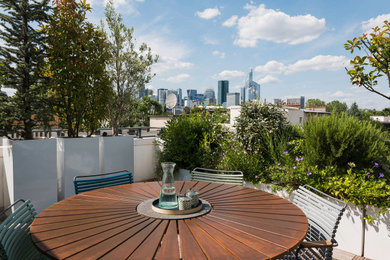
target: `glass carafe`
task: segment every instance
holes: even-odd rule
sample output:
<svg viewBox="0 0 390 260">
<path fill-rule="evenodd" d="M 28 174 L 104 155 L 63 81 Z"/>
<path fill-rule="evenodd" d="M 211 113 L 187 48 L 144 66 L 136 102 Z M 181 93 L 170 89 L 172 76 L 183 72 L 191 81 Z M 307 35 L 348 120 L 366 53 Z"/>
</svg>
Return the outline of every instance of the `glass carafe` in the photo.
<svg viewBox="0 0 390 260">
<path fill-rule="evenodd" d="M 176 189 L 174 183 L 173 171 L 176 164 L 172 162 L 162 162 L 161 165 L 163 170 L 163 174 L 161 190 L 160 195 L 158 207 L 165 209 L 173 209 L 178 207 L 178 202 L 176 193 Z"/>
</svg>

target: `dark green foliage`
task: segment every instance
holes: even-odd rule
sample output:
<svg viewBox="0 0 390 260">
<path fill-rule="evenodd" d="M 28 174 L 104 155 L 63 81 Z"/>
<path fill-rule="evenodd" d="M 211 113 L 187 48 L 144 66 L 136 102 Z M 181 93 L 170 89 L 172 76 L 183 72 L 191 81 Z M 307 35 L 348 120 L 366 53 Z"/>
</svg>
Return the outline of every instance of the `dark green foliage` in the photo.
<svg viewBox="0 0 390 260">
<path fill-rule="evenodd" d="M 305 159 L 312 165 L 317 165 L 321 170 L 329 166 L 333 166 L 339 169 L 347 169 L 348 163 L 353 162 L 359 169 L 371 167 L 374 162 L 380 162 L 383 164 L 387 164 L 389 156 L 389 148 L 385 145 L 385 141 L 389 137 L 373 124 L 367 121 L 360 121 L 355 117 L 349 117 L 344 114 L 338 115 L 334 114 L 328 117 L 314 118 L 304 125 L 304 142 L 303 151 L 305 155 Z"/>
<path fill-rule="evenodd" d="M 6 93 L 5 93 L 0 90 L 0 137 L 2 136 L 6 136 L 11 133 L 12 133 L 13 129 L 12 125 L 14 120 L 14 105 L 12 101 L 12 98 L 7 96 Z"/>
<path fill-rule="evenodd" d="M 162 109 L 162 105 L 158 102 L 154 100 L 147 96 L 144 96 L 141 100 L 141 101 L 138 108 L 139 113 L 138 118 L 139 116 L 140 125 L 147 126 L 151 125 L 150 124 L 150 115 L 160 115 L 163 113 Z"/>
<path fill-rule="evenodd" d="M 48 53 L 49 57 L 46 66 L 46 71 L 50 79 L 51 94 L 54 99 L 53 108 L 62 123 L 68 130 L 68 137 L 77 137 L 81 130 L 86 131 L 89 135 L 95 132 L 105 118 L 108 110 L 108 103 L 112 93 L 109 83 L 109 78 L 106 69 L 106 61 L 110 58 L 107 49 L 106 38 L 104 32 L 98 29 L 91 23 L 86 20 L 86 14 L 91 8 L 83 1 L 79 2 L 64 0 L 60 0 L 55 3 L 54 13 L 49 22 L 43 27 L 48 36 Z"/>
<path fill-rule="evenodd" d="M 219 161 L 222 154 L 219 143 L 223 140 L 224 131 L 222 125 L 215 121 L 211 115 L 202 111 L 201 113 L 193 113 L 187 116 L 186 114 L 180 116 L 174 117 L 168 122 L 166 128 L 161 135 L 161 138 L 163 142 L 163 150 L 160 156 L 160 161 L 172 161 L 176 163 L 178 168 L 192 169 L 196 167 L 215 168 Z"/>
<path fill-rule="evenodd" d="M 348 110 L 347 112 L 348 116 L 352 116 L 358 118 L 360 120 L 362 120 L 362 114 L 358 107 L 358 106 L 355 101 Z"/>
<path fill-rule="evenodd" d="M 45 34 L 33 27 L 47 20 L 47 13 L 49 10 L 48 1 L 18 0 L 13 1 L 7 0 L 0 0 L 0 26 L 5 29 L 0 30 L 0 40 L 4 41 L 0 49 L 0 62 L 3 66 L 2 70 L 4 75 L 3 80 L 3 86 L 9 88 L 15 89 L 16 92 L 13 98 L 14 120 L 21 122 L 16 126 L 22 129 L 22 137 L 26 139 L 32 139 L 32 131 L 35 126 L 39 125 L 41 119 L 48 116 L 51 111 L 46 109 L 47 104 L 46 86 L 41 71 L 43 66 L 46 48 L 44 44 L 45 40 Z"/>
</svg>

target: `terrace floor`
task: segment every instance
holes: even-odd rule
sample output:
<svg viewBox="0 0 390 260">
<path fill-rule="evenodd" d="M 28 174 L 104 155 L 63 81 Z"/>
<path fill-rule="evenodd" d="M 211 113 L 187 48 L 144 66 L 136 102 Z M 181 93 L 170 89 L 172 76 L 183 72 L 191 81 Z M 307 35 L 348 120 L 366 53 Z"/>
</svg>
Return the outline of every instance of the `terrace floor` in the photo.
<svg viewBox="0 0 390 260">
<path fill-rule="evenodd" d="M 335 248 L 333 250 L 333 259 L 336 260 L 371 260 L 371 259 L 355 255 L 351 253 Z"/>
</svg>

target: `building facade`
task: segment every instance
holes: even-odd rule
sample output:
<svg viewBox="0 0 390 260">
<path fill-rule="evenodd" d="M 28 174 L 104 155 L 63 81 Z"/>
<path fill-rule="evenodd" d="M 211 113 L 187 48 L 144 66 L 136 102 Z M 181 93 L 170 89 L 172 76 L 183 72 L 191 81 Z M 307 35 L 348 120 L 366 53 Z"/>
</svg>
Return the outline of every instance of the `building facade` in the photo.
<svg viewBox="0 0 390 260">
<path fill-rule="evenodd" d="M 227 107 L 234 106 L 236 106 L 240 104 L 240 93 L 227 93 Z"/>
<path fill-rule="evenodd" d="M 260 84 L 256 83 L 258 82 L 253 81 L 253 71 L 252 68 L 245 83 L 244 87 L 241 88 L 241 101 L 242 103 L 245 102 L 252 100 L 260 100 Z"/>
<path fill-rule="evenodd" d="M 217 103 L 220 105 L 225 105 L 226 107 L 227 95 L 228 91 L 229 93 L 229 81 L 225 80 L 222 80 L 218 81 L 218 92 Z"/>
</svg>

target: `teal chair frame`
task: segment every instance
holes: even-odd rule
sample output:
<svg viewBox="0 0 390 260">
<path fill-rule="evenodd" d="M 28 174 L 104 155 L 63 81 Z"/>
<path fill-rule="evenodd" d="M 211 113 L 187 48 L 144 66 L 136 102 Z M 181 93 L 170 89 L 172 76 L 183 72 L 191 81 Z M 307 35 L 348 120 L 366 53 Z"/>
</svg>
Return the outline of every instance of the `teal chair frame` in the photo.
<svg viewBox="0 0 390 260">
<path fill-rule="evenodd" d="M 8 259 L 12 260 L 39 259 L 48 259 L 38 251 L 31 240 L 30 229 L 31 224 L 36 216 L 36 212 L 33 206 L 29 200 L 20 199 L 8 207 L 0 213 L 0 217 L 5 214 L 19 203 L 23 203 L 0 224 L 0 259 L 6 260 Z"/>
<path fill-rule="evenodd" d="M 112 172 L 108 173 L 91 175 L 87 175 L 75 176 L 73 179 L 74 189 L 75 195 L 83 192 L 97 189 L 125 184 L 129 184 L 133 183 L 133 173 L 126 170 L 122 170 L 120 171 Z"/>
<path fill-rule="evenodd" d="M 347 205 L 346 203 L 330 196 L 308 185 L 298 187 L 300 188 L 294 192 L 292 202 L 300 208 L 307 216 L 309 225 L 307 234 L 304 240 L 295 252 L 284 257 L 284 259 L 319 259 L 332 260 L 333 248 L 338 245 L 335 237 L 339 223 Z"/>
<path fill-rule="evenodd" d="M 196 167 L 191 173 L 191 180 L 194 181 L 199 181 L 212 182 L 228 184 L 243 185 L 243 173 L 240 171 L 234 171 L 218 170 L 202 168 Z"/>
</svg>

